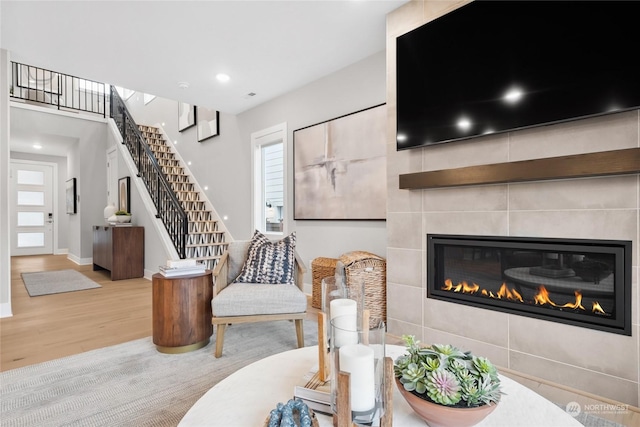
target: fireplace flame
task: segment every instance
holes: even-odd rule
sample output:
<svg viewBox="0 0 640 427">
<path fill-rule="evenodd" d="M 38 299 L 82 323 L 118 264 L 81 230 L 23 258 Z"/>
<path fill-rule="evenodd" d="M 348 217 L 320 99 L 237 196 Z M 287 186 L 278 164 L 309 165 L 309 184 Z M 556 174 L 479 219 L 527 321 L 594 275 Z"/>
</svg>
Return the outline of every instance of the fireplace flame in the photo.
<svg viewBox="0 0 640 427">
<path fill-rule="evenodd" d="M 534 297 L 534 301 L 536 305 L 540 305 L 549 304 L 555 307 L 557 305 L 549 298 L 549 293 L 545 287 L 541 285 L 538 292 Z"/>
<path fill-rule="evenodd" d="M 441 289 L 447 291 L 459 292 L 472 294 L 477 293 L 483 296 L 495 299 L 504 299 L 512 301 L 525 302 L 521 294 L 514 288 L 509 289 L 505 281 L 495 294 L 491 291 L 480 287 L 478 284 L 474 283 L 470 285 L 464 280 L 456 285 L 454 285 L 451 279 L 446 279 L 444 285 Z M 568 308 L 576 310 L 586 310 L 582 304 L 583 296 L 580 290 L 574 290 L 575 301 L 560 305 L 551 300 L 549 292 L 544 285 L 540 285 L 537 292 L 533 298 L 534 305 L 548 305 L 559 308 Z M 598 302 L 594 300 L 592 308 L 592 312 L 600 314 L 606 314 Z"/>
<path fill-rule="evenodd" d="M 509 290 L 506 284 L 507 283 L 503 283 L 499 290 L 497 294 L 497 298 L 500 299 L 516 300 L 522 302 L 523 302 L 523 299 L 521 295 L 514 289 Z"/>
<path fill-rule="evenodd" d="M 451 280 L 452 279 L 446 279 L 445 282 L 444 287 L 443 285 L 442 290 L 449 291 L 453 289 L 453 284 Z"/>
<path fill-rule="evenodd" d="M 454 286 L 450 279 L 446 279 L 445 284 L 441 289 L 455 292 L 470 293 L 474 293 L 479 292 L 480 286 L 474 283 L 470 285 L 465 281 L 461 282 Z"/>
<path fill-rule="evenodd" d="M 568 303 L 560 307 L 564 308 L 568 308 L 585 310 L 584 306 L 582 306 L 582 296 L 581 292 L 576 290 L 575 292 L 574 290 L 574 294 L 576 298 L 575 303 Z"/>
<path fill-rule="evenodd" d="M 592 304 L 592 312 L 600 314 L 606 314 L 605 312 L 597 301 L 594 301 Z"/>
</svg>

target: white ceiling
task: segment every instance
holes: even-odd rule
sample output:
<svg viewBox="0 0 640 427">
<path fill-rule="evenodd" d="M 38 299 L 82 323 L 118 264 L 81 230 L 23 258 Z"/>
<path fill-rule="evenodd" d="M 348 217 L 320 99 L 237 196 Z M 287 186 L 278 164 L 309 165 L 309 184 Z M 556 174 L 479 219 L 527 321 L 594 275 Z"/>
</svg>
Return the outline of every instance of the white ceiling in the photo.
<svg viewBox="0 0 640 427">
<path fill-rule="evenodd" d="M 0 5 L 0 46 L 9 51 L 12 60 L 197 105 L 217 109 L 224 113 L 237 114 L 313 81 L 385 49 L 386 14 L 404 4 L 408 0 L 272 1 L 50 1 L 2 1 Z M 224 85 L 216 81 L 215 74 L 221 72 L 229 74 L 232 79 Z M 178 82 L 189 82 L 189 88 L 181 89 Z M 257 95 L 246 97 L 251 91 Z"/>
</svg>

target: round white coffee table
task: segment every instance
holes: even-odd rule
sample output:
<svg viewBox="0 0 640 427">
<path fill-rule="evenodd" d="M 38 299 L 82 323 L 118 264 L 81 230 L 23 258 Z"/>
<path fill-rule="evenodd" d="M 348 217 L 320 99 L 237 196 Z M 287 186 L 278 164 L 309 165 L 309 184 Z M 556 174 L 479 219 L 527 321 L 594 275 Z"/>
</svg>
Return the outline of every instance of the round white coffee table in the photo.
<svg viewBox="0 0 640 427">
<path fill-rule="evenodd" d="M 180 427 L 196 427 L 209 426 L 232 427 L 262 426 L 270 411 L 280 402 L 285 403 L 293 397 L 294 387 L 300 384 L 302 377 L 318 364 L 317 345 L 284 352 L 258 361 L 241 369 L 218 383 L 199 399 L 185 415 L 179 424 Z M 532 427 L 581 427 L 582 425 L 561 408 L 536 393 L 505 376 L 501 376 L 502 388 L 505 394 L 496 409 L 477 426 Z M 394 386 L 393 407 L 393 425 L 401 427 L 425 427 L 426 423 L 417 416 L 408 405 Z M 405 352 L 402 346 L 386 345 L 386 354 L 394 360 Z M 332 417 L 321 414 L 317 414 L 320 427 L 333 427 Z"/>
</svg>

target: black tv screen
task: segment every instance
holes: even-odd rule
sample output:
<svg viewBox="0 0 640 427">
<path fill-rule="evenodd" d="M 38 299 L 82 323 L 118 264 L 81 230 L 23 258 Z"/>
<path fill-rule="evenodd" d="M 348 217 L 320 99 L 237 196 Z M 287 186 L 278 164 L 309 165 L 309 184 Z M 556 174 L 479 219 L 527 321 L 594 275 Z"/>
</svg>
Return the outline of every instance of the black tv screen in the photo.
<svg viewBox="0 0 640 427">
<path fill-rule="evenodd" d="M 397 150 L 465 139 L 491 133 L 496 133 L 639 108 L 640 104 L 640 1 L 570 1 L 474 1 L 397 38 Z"/>
</svg>

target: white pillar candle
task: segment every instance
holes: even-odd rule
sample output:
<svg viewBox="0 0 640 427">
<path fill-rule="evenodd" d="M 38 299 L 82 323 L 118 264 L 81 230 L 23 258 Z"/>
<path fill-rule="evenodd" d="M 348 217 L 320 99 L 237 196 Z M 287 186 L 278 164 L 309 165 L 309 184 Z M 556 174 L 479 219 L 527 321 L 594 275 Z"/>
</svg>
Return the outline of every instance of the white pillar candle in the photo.
<svg viewBox="0 0 640 427">
<path fill-rule="evenodd" d="M 357 304 L 355 300 L 343 298 L 335 299 L 330 302 L 330 315 L 333 333 L 335 347 L 340 347 L 347 344 L 353 344 L 357 343 Z"/>
<path fill-rule="evenodd" d="M 372 410 L 375 406 L 375 387 L 374 364 L 374 350 L 369 347 L 362 344 L 349 344 L 341 347 L 339 351 L 339 360 L 340 370 L 346 372 L 350 372 L 350 387 L 351 411 L 365 412 Z"/>
</svg>

